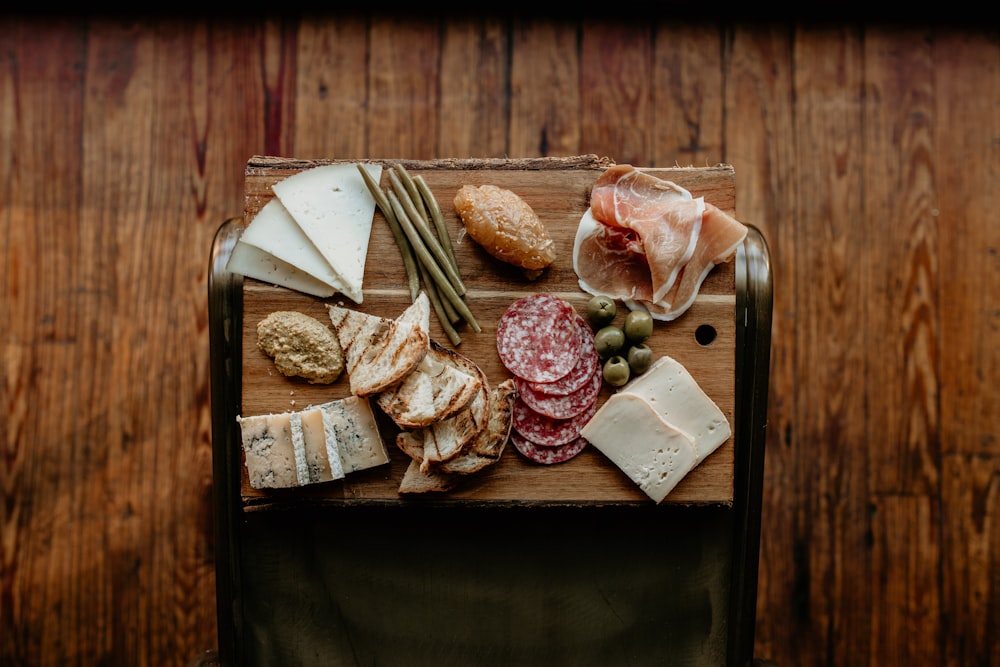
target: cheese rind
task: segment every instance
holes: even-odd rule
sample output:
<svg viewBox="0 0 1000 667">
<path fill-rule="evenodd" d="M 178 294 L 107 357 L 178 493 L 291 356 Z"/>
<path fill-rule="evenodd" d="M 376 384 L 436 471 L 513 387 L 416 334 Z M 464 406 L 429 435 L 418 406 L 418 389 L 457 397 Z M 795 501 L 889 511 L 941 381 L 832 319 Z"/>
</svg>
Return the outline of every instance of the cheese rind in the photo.
<svg viewBox="0 0 1000 667">
<path fill-rule="evenodd" d="M 363 301 L 362 285 L 375 208 L 375 200 L 354 163 L 325 165 L 304 170 L 275 183 L 272 189 L 287 211 L 329 264 L 341 281 L 344 295 L 359 304 Z M 380 181 L 382 167 L 365 163 L 364 167 L 376 182 Z"/>
<path fill-rule="evenodd" d="M 614 463 L 648 496 L 657 503 L 661 502 L 697 464 L 698 460 L 694 445 L 688 436 L 661 419 L 647 401 L 636 395 L 619 393 L 610 397 L 581 431 L 581 435 Z"/>
</svg>

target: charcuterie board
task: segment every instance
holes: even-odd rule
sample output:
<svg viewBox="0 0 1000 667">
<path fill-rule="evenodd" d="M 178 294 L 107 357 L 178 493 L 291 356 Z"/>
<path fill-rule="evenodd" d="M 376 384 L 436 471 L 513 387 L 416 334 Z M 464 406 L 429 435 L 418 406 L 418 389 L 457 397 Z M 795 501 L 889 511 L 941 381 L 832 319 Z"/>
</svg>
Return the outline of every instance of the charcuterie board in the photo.
<svg viewBox="0 0 1000 667">
<path fill-rule="evenodd" d="M 458 326 L 461 342 L 454 346 L 432 316 L 430 337 L 476 361 L 493 384 L 509 378 L 496 350 L 496 328 L 503 312 L 515 300 L 534 293 L 550 293 L 566 299 L 582 314 L 590 295 L 581 290 L 572 262 L 572 247 L 578 224 L 588 207 L 591 185 L 612 162 L 593 156 L 515 160 L 486 159 L 421 161 L 373 160 L 387 168 L 400 161 L 412 174 L 420 174 L 437 198 L 450 233 L 461 276 L 467 288 L 466 300 L 482 330 L 477 333 L 467 326 Z M 249 278 L 243 281 L 241 416 L 294 411 L 350 395 L 346 374 L 331 385 L 318 385 L 277 372 L 273 360 L 257 347 L 257 323 L 275 310 L 295 310 L 328 322 L 327 304 L 336 304 L 395 319 L 411 302 L 401 255 L 388 225 L 376 210 L 364 276 L 364 301 L 359 305 L 338 294 L 325 300 Z M 622 471 L 591 446 L 565 464 L 545 465 L 529 462 L 509 444 L 499 462 L 476 474 L 446 494 L 433 496 L 433 501 L 503 504 L 650 504 L 650 500 Z M 715 267 L 707 277 L 693 306 L 676 321 L 657 323 L 647 343 L 656 356 L 668 354 L 684 366 L 735 427 L 736 379 L 736 285 L 734 261 Z M 535 210 L 556 245 L 557 260 L 533 281 L 516 268 L 498 261 L 467 237 L 451 203 L 456 192 L 464 184 L 492 184 L 514 191 Z M 241 471 L 241 491 L 244 507 L 253 508 L 294 500 L 331 502 L 420 503 L 430 498 L 399 495 L 398 487 L 410 458 L 395 446 L 396 425 L 375 410 L 390 457 L 389 464 L 348 475 L 345 479 L 289 489 L 261 490 L 251 487 L 244 467 Z M 732 503 L 734 492 L 734 435 L 690 472 L 668 496 L 664 503 Z M 302 170 L 336 161 L 254 157 L 246 167 L 244 221 L 250 221 L 273 196 L 271 185 Z M 673 181 L 725 211 L 734 212 L 735 174 L 728 165 L 706 168 L 647 169 L 656 176 Z M 604 385 L 600 403 L 614 391 Z"/>
</svg>

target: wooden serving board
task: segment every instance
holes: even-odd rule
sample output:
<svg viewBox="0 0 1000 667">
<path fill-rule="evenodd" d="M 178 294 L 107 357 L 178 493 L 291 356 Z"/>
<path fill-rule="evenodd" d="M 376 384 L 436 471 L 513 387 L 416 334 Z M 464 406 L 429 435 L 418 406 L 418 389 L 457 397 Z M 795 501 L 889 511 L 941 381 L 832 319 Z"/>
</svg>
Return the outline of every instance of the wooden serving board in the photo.
<svg viewBox="0 0 1000 667">
<path fill-rule="evenodd" d="M 479 364 L 493 384 L 511 377 L 500 362 L 495 345 L 497 323 L 504 310 L 516 299 L 539 291 L 563 296 L 583 314 L 590 295 L 581 291 L 572 266 L 572 248 L 578 222 L 589 205 L 590 187 L 610 162 L 593 156 L 520 160 L 373 161 L 384 165 L 382 184 L 388 186 L 388 171 L 398 161 L 412 173 L 421 174 L 438 200 L 451 234 L 471 310 L 483 330 L 477 334 L 463 323 L 458 328 L 463 341 L 455 349 Z M 409 503 L 433 500 L 519 504 L 647 504 L 653 502 L 593 446 L 566 463 L 544 466 L 529 462 L 509 443 L 499 463 L 471 476 L 459 488 L 440 496 L 401 496 L 396 492 L 409 458 L 394 445 L 397 428 L 374 407 L 391 460 L 389 465 L 349 475 L 343 480 L 293 489 L 259 490 L 250 487 L 244 466 L 241 471 L 244 506 L 249 509 L 287 500 L 358 501 Z M 411 302 L 401 256 L 383 216 L 376 210 L 366 267 L 363 304 L 359 306 L 339 294 L 324 300 L 250 279 L 243 281 L 242 400 L 239 413 L 244 416 L 290 411 L 349 395 L 347 373 L 331 386 L 312 385 L 301 379 L 283 377 L 257 345 L 256 323 L 276 310 L 298 310 L 329 323 L 325 304 L 335 303 L 394 319 Z M 734 425 L 735 367 L 735 268 L 733 262 L 715 268 L 707 278 L 694 305 L 676 322 L 658 322 L 648 343 L 656 356 L 669 355 L 683 364 Z M 538 280 L 529 281 L 516 269 L 493 259 L 464 234 L 451 200 L 463 184 L 493 184 L 515 191 L 536 211 L 556 245 L 557 259 Z M 731 503 L 733 498 L 734 448 L 732 437 L 683 479 L 664 503 Z M 679 184 L 732 214 L 734 206 L 734 172 L 728 165 L 709 168 L 648 169 L 651 173 Z M 300 170 L 332 162 L 256 157 L 247 162 L 245 219 L 247 223 L 273 195 L 271 185 Z M 452 348 L 432 312 L 432 339 Z M 701 327 L 714 331 L 714 341 L 704 346 L 695 336 Z M 620 307 L 615 323 L 622 325 L 625 309 Z M 606 385 L 600 403 L 612 393 Z"/>
</svg>

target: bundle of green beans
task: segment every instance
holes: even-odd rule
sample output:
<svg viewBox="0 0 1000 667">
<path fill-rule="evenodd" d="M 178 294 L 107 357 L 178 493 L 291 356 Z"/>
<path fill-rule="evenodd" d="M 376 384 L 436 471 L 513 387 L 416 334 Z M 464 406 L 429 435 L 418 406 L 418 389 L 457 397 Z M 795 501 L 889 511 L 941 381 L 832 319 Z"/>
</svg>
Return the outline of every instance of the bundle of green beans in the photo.
<svg viewBox="0 0 1000 667">
<path fill-rule="evenodd" d="M 363 166 L 359 164 L 358 168 L 379 209 L 389 225 L 402 255 L 407 274 L 411 300 L 416 298 L 422 285 L 446 334 L 454 346 L 462 341 L 455 327 L 462 319 L 477 333 L 482 331 L 464 298 L 466 289 L 461 279 L 450 238 L 437 200 L 421 176 L 411 176 L 404 166 L 397 163 L 389 173 L 391 186 L 383 190 Z"/>
</svg>

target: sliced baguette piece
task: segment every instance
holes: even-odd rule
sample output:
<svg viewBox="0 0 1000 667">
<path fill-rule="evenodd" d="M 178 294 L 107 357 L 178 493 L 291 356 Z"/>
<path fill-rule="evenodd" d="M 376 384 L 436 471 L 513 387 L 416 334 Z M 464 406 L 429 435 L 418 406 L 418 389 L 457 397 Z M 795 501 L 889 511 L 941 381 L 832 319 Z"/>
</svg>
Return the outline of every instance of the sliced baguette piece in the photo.
<svg viewBox="0 0 1000 667">
<path fill-rule="evenodd" d="M 430 305 L 426 293 L 422 292 L 394 321 L 361 314 L 346 314 L 341 311 L 349 310 L 335 306 L 329 307 L 330 316 L 345 355 L 345 364 L 349 377 L 351 393 L 357 396 L 368 397 L 395 386 L 414 370 L 429 350 L 429 337 Z"/>
<path fill-rule="evenodd" d="M 445 473 L 433 469 L 423 470 L 420 463 L 412 459 L 403 475 L 398 491 L 401 494 L 438 493 L 450 491 L 463 480 L 466 476 Z"/>
<path fill-rule="evenodd" d="M 405 377 L 400 384 L 379 394 L 377 401 L 379 406 L 401 429 L 412 429 L 427 426 L 434 422 L 449 418 L 468 405 L 477 393 L 482 381 L 471 360 L 431 340 L 428 352 L 415 370 Z"/>
<path fill-rule="evenodd" d="M 432 465 L 446 461 L 456 456 L 485 430 L 489 415 L 489 383 L 485 380 L 470 404 L 452 417 L 435 423 L 424 429 L 424 458 L 421 465 L 426 469 Z"/>
<path fill-rule="evenodd" d="M 468 446 L 455 457 L 441 463 L 438 470 L 444 473 L 467 475 L 477 472 L 497 462 L 502 455 L 509 437 L 513 419 L 513 408 L 517 393 L 514 379 L 508 379 L 490 389 L 489 416 L 485 430 Z"/>
</svg>

